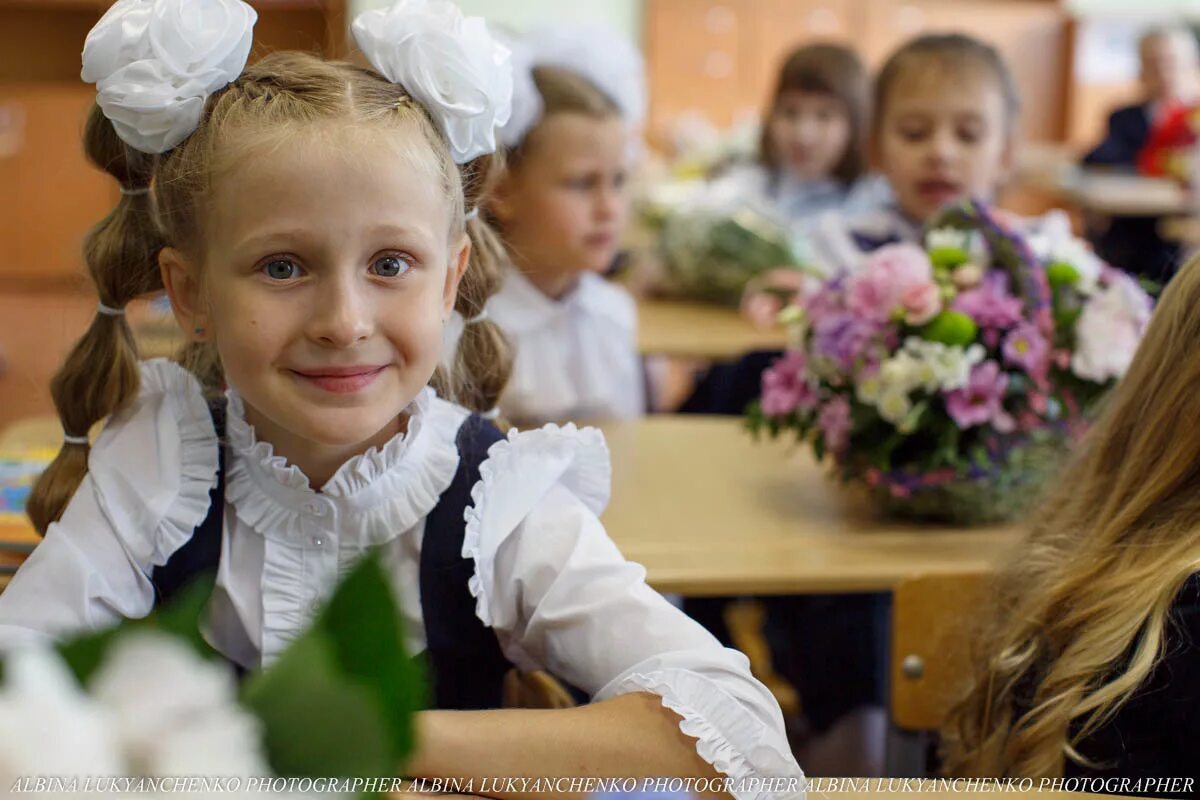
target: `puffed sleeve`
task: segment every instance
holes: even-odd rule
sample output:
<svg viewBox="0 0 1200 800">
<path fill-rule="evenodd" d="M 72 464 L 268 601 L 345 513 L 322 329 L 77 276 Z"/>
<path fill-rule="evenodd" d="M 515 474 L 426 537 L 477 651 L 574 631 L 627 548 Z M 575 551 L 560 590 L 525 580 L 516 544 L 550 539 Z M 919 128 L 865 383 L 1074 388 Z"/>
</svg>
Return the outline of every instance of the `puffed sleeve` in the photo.
<svg viewBox="0 0 1200 800">
<path fill-rule="evenodd" d="M 473 492 L 474 506 L 468 510 L 464 556 L 475 558 L 476 570 L 471 585 L 480 619 L 496 630 L 508 656 L 524 668 L 544 667 L 601 700 L 630 692 L 653 692 L 682 719 L 681 731 L 697 740 L 697 753 L 721 773 L 735 779 L 795 777 L 795 797 L 803 796 L 803 776 L 789 749 L 780 708 L 768 689 L 751 676 L 747 657 L 726 647 L 646 584 L 644 567 L 625 560 L 597 518 L 608 501 L 610 465 L 602 435 L 596 430 L 552 426 L 513 435 L 493 446 L 481 468 L 482 479 Z M 740 798 L 764 798 L 769 795 L 748 788 L 734 794 Z M 770 797 L 790 797 L 794 794 L 771 792 Z"/>
<path fill-rule="evenodd" d="M 0 648 L 105 627 L 121 619 L 145 617 L 153 608 L 154 592 L 149 576 L 153 568 L 163 564 L 189 537 L 208 512 L 210 491 L 217 478 L 218 442 L 206 402 L 196 378 L 170 361 L 158 359 L 142 363 L 139 398 L 109 421 L 89 454 L 89 470 L 59 521 L 55 523 L 0 596 Z"/>
</svg>

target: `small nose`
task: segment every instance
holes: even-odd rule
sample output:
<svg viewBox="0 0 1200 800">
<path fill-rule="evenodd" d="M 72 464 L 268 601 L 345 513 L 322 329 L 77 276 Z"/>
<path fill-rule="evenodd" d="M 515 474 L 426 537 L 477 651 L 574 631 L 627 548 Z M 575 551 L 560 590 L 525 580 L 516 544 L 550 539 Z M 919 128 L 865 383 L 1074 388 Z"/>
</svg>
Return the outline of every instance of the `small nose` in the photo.
<svg viewBox="0 0 1200 800">
<path fill-rule="evenodd" d="M 309 332 L 310 338 L 327 346 L 342 348 L 348 347 L 369 337 L 374 327 L 374 310 L 366 291 L 366 287 L 352 275 L 336 277 L 318 295 L 315 307 L 311 309 Z"/>
</svg>

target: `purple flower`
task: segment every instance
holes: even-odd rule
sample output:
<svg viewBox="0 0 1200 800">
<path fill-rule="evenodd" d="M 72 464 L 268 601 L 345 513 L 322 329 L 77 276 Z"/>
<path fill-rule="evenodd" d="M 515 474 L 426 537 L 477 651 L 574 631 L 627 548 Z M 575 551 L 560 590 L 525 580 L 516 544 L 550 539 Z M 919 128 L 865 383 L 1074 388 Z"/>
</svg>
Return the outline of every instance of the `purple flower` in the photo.
<svg viewBox="0 0 1200 800">
<path fill-rule="evenodd" d="M 973 367 L 967 387 L 947 393 L 945 400 L 947 411 L 957 426 L 962 429 L 990 423 L 1000 432 L 1011 431 L 1015 423 L 1004 409 L 1002 403 L 1009 379 L 996 361 L 989 360 Z"/>
<path fill-rule="evenodd" d="M 1023 369 L 1036 380 L 1040 381 L 1046 378 L 1049 366 L 1049 343 L 1034 323 L 1023 322 L 1008 333 L 1003 342 L 1002 353 L 1006 363 Z"/>
<path fill-rule="evenodd" d="M 845 450 L 848 444 L 851 425 L 850 406 L 848 401 L 844 396 L 838 395 L 823 406 L 818 415 L 818 424 L 822 431 L 826 446 L 830 452 L 837 454 Z"/>
<path fill-rule="evenodd" d="M 978 287 L 959 294 L 953 302 L 953 308 L 972 317 L 981 328 L 1008 328 L 1022 320 L 1022 305 L 1020 300 L 1008 293 L 1008 276 L 1001 271 L 991 271 L 985 278 L 983 283 Z"/>
<path fill-rule="evenodd" d="M 812 346 L 814 354 L 827 358 L 834 363 L 842 373 L 851 373 L 877 339 L 879 330 L 876 324 L 849 312 L 840 312 L 813 322 Z"/>
<path fill-rule="evenodd" d="M 797 409 L 808 411 L 815 406 L 817 399 L 816 391 L 809 379 L 806 354 L 802 351 L 792 350 L 774 362 L 762 375 L 762 388 L 761 407 L 764 414 L 773 417 L 786 415 Z"/>
</svg>

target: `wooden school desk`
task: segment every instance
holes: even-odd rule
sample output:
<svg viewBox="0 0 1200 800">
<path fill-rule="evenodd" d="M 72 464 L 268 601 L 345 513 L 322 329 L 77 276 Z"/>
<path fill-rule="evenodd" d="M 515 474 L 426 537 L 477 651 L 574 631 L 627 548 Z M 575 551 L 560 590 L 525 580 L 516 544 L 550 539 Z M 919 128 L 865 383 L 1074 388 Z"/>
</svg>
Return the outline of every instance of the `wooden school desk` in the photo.
<svg viewBox="0 0 1200 800">
<path fill-rule="evenodd" d="M 765 440 L 756 443 L 737 418 L 663 415 L 602 426 L 613 457 L 613 497 L 601 520 L 626 557 L 647 567 L 648 581 L 660 591 L 695 596 L 889 591 L 902 578 L 917 574 L 990 571 L 1022 534 L 1017 527 L 962 529 L 891 522 L 874 517 L 865 502 L 828 479 L 806 450 Z"/>
<path fill-rule="evenodd" d="M 1164 178 L 1152 178 L 1131 174 L 1104 172 L 1093 170 L 1080 170 L 1068 177 L 1062 187 L 1064 198 L 1086 211 L 1109 216 L 1140 216 L 1155 217 L 1190 214 L 1194 208 L 1186 191 L 1174 181 Z"/>
<path fill-rule="evenodd" d="M 741 316 L 736 309 L 688 301 L 644 298 L 638 300 L 638 347 L 641 354 L 704 359 L 721 359 L 734 358 L 751 351 L 784 349 L 787 334 L 782 328 L 758 329 Z"/>
</svg>

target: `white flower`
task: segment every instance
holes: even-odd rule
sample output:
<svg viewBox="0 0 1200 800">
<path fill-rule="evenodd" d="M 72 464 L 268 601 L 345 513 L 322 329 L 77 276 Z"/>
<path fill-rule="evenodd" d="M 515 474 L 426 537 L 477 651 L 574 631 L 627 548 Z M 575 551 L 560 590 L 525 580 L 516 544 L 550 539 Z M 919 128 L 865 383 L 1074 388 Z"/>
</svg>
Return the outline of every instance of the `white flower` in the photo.
<svg viewBox="0 0 1200 800">
<path fill-rule="evenodd" d="M 881 417 L 887 421 L 898 427 L 912 410 L 912 404 L 907 394 L 896 390 L 887 390 L 880 398 L 878 408 Z"/>
<path fill-rule="evenodd" d="M 1074 236 L 1066 215 L 1050 214 L 1044 220 L 1041 228 L 1027 237 L 1027 242 L 1035 255 L 1043 264 L 1064 263 L 1070 265 L 1080 277 L 1075 289 L 1088 296 L 1097 290 L 1103 267 L 1103 262 L 1086 243 Z"/>
<path fill-rule="evenodd" d="M 970 232 L 950 227 L 932 229 L 926 235 L 925 242 L 926 250 L 957 249 L 968 253 L 971 240 Z"/>
<path fill-rule="evenodd" d="M 1107 287 L 1093 295 L 1085 305 L 1075 325 L 1076 347 L 1071 363 L 1072 371 L 1079 377 L 1099 383 L 1123 376 L 1133 358 L 1152 310 L 1151 300 L 1130 277 L 1116 273 Z"/>
<path fill-rule="evenodd" d="M 112 721 L 104 709 L 88 698 L 56 652 L 38 647 L 18 650 L 6 656 L 4 664 L 4 681 L 0 688 L 0 785 L 6 792 L 22 776 L 116 776 L 126 774 L 117 739 L 113 734 Z"/>
<path fill-rule="evenodd" d="M 462 164 L 496 150 L 496 130 L 510 119 L 513 93 L 513 79 L 510 51 L 491 36 L 482 17 L 464 17 L 458 7 L 445 0 L 399 0 L 388 8 L 364 12 L 355 19 L 352 28 L 356 41 L 372 65 L 388 79 L 401 85 L 439 122 L 456 163 Z"/>
<path fill-rule="evenodd" d="M 236 79 L 244 67 L 251 47 L 256 11 L 240 0 L 118 0 L 89 33 L 83 51 L 82 80 L 97 85 L 98 103 L 123 140 L 137 150 L 149 153 L 164 153 L 183 141 L 198 126 L 206 97 Z"/>
<path fill-rule="evenodd" d="M 253 776 L 268 774 L 258 721 L 237 705 L 235 676 L 225 663 L 203 661 L 183 643 L 168 636 L 130 632 L 117 642 L 90 684 L 94 698 L 113 715 L 113 731 L 119 739 L 128 762 L 137 774 L 156 776 L 202 774 Z"/>
</svg>

